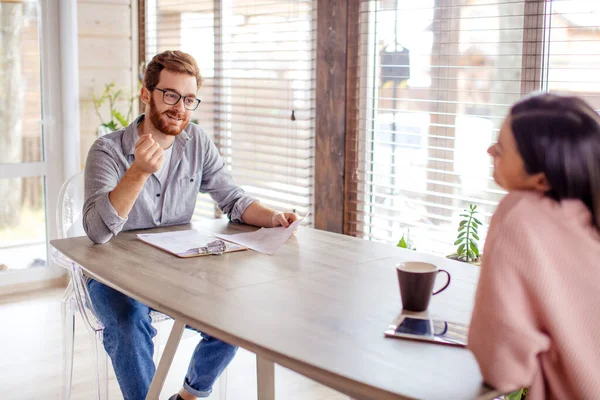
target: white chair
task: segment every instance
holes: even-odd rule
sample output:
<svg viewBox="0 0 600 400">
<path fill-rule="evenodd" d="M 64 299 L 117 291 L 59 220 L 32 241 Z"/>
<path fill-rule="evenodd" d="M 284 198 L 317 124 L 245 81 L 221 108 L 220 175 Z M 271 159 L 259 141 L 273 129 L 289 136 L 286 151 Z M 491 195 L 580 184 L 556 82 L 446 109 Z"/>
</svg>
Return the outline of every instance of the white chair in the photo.
<svg viewBox="0 0 600 400">
<path fill-rule="evenodd" d="M 68 269 L 71 275 L 70 282 L 62 298 L 61 304 L 63 331 L 63 370 L 61 398 L 67 400 L 71 399 L 71 391 L 73 367 L 75 323 L 75 313 L 79 312 L 86 327 L 94 337 L 94 344 L 93 348 L 96 372 L 95 381 L 95 399 L 102 400 L 108 399 L 108 358 L 103 346 L 103 326 L 94 313 L 87 287 L 85 278 L 79 265 L 67 258 L 56 250 L 52 256 L 55 263 Z M 82 217 L 84 198 L 84 176 L 82 171 L 70 177 L 63 185 L 59 193 L 56 214 L 58 238 L 63 238 L 86 235 L 83 229 Z M 160 322 L 168 320 L 168 316 L 158 312 L 152 311 L 150 315 L 157 332 L 154 341 L 154 361 L 156 365 L 160 359 L 161 347 Z M 218 383 L 220 400 L 226 400 L 227 387 L 226 383 L 227 371 L 225 370 L 220 377 Z"/>
</svg>

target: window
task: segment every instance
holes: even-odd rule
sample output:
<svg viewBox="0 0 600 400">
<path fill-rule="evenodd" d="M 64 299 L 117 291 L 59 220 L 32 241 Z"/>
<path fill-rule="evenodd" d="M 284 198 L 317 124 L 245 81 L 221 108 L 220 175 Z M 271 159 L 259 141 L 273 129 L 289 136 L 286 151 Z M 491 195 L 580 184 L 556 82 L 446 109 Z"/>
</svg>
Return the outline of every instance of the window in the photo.
<svg viewBox="0 0 600 400">
<path fill-rule="evenodd" d="M 13 2 L 0 1 L 0 18 L 3 22 L 2 29 L 2 45 L 0 49 L 0 83 L 2 87 L 0 98 L 0 122 L 3 128 L 0 135 L 0 228 L 0 289 L 12 291 L 21 284 L 56 278 L 64 274 L 60 268 L 50 265 L 48 255 L 48 240 L 56 236 L 55 211 L 58 192 L 66 174 L 73 173 L 73 166 L 79 168 L 78 112 L 77 96 L 61 73 L 72 78 L 71 72 L 76 70 L 76 61 L 69 43 L 59 42 L 58 31 L 59 23 L 68 35 L 73 27 L 67 11 L 59 16 L 59 4 L 39 1 Z M 62 125 L 63 117 L 74 124 Z"/>
<path fill-rule="evenodd" d="M 356 195 L 356 211 L 349 215 L 350 234 L 369 239 L 394 243 L 409 232 L 412 243 L 418 250 L 446 255 L 451 254 L 460 212 L 470 204 L 477 205 L 485 227 L 504 193 L 492 180 L 492 163 L 485 150 L 495 140 L 500 126 L 510 106 L 524 95 L 533 91 L 546 90 L 582 96 L 600 109 L 600 78 L 597 72 L 600 50 L 600 5 L 594 0 L 517 1 L 513 0 L 382 0 L 362 2 L 360 10 L 360 94 L 357 174 L 350 187 L 350 192 Z"/>
<path fill-rule="evenodd" d="M 199 93 L 202 102 L 193 117 L 217 145 L 238 185 L 270 207 L 280 210 L 294 210 L 301 215 L 313 209 L 315 48 L 315 5 L 313 1 L 262 0 L 246 1 L 209 1 L 183 2 L 157 0 L 147 2 L 146 25 L 146 60 L 150 60 L 153 55 L 167 49 L 181 49 L 196 57 L 205 81 Z M 200 195 L 196 211 L 196 217 L 215 217 L 215 207 L 211 199 L 205 195 Z"/>
</svg>

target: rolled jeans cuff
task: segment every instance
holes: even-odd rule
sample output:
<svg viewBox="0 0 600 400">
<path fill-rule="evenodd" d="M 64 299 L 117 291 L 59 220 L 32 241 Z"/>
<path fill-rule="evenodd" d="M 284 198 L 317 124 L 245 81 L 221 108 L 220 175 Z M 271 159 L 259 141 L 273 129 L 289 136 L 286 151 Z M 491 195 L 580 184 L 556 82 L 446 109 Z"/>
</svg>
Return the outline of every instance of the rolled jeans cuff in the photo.
<svg viewBox="0 0 600 400">
<path fill-rule="evenodd" d="M 185 379 L 183 387 L 186 391 L 196 397 L 202 398 L 206 398 L 209 397 L 212 392 L 212 388 L 208 391 L 200 391 L 193 388 L 188 384 L 187 379 Z"/>
</svg>

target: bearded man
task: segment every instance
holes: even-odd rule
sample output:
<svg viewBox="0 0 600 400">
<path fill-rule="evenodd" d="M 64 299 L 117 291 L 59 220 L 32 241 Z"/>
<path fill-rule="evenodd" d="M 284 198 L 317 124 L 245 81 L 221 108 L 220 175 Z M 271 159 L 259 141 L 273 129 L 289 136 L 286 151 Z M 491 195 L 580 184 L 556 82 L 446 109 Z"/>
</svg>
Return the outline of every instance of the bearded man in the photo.
<svg viewBox="0 0 600 400">
<path fill-rule="evenodd" d="M 216 147 L 202 129 L 190 122 L 192 112 L 199 106 L 201 100 L 196 97 L 202 83 L 202 79 L 196 61 L 189 55 L 179 51 L 166 51 L 155 56 L 147 66 L 140 95 L 146 111 L 127 127 L 99 138 L 90 149 L 85 168 L 85 196 L 83 224 L 88 237 L 95 243 L 106 243 L 121 231 L 189 223 L 192 217 L 198 192 L 208 193 L 231 221 L 263 227 L 287 226 L 298 218 L 296 214 L 276 212 L 246 195 L 242 189 L 235 185 Z M 104 346 L 111 359 L 123 396 L 127 400 L 145 399 L 155 372 L 153 360 L 153 338 L 157 332 L 152 328 L 149 307 L 91 278 L 87 282 L 93 308 L 104 327 Z M 202 333 L 202 339 L 194 352 L 181 390 L 170 398 L 188 400 L 209 396 L 215 381 L 233 358 L 238 348 Z"/>
</svg>

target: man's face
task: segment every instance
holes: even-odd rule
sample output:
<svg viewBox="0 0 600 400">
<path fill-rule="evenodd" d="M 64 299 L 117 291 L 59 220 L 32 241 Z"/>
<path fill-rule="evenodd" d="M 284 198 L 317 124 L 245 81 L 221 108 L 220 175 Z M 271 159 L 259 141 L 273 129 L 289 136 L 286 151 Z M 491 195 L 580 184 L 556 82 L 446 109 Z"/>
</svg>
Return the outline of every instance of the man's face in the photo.
<svg viewBox="0 0 600 400">
<path fill-rule="evenodd" d="M 182 98 L 174 105 L 165 104 L 163 100 L 163 92 L 153 89 L 150 93 L 150 99 L 146 107 L 146 112 L 153 126 L 165 135 L 177 136 L 187 126 L 191 118 L 192 111 L 185 109 Z M 196 97 L 196 78 L 186 74 L 162 70 L 156 88 L 164 90 L 171 90 L 183 96 Z"/>
</svg>

